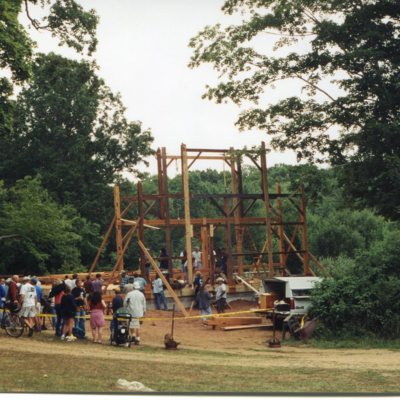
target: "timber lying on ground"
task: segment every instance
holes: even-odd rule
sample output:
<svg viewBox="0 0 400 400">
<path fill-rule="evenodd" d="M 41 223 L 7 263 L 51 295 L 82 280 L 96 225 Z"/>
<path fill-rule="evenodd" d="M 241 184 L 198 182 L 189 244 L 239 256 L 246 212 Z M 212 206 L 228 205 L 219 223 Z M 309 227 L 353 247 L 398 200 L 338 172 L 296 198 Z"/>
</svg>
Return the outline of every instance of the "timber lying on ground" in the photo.
<svg viewBox="0 0 400 400">
<path fill-rule="evenodd" d="M 221 327 L 222 330 L 225 331 L 241 330 L 246 329 L 265 328 L 271 328 L 274 326 L 270 323 L 266 323 L 264 324 L 257 324 L 245 325 L 229 326 Z"/>
<path fill-rule="evenodd" d="M 229 317 L 220 316 L 216 317 L 213 317 L 209 318 L 207 325 L 210 326 L 214 329 L 217 327 L 235 326 L 242 325 L 257 325 L 262 323 L 262 318 L 260 317 L 250 317 L 246 316 L 246 317 L 242 316 L 238 317 Z"/>
</svg>

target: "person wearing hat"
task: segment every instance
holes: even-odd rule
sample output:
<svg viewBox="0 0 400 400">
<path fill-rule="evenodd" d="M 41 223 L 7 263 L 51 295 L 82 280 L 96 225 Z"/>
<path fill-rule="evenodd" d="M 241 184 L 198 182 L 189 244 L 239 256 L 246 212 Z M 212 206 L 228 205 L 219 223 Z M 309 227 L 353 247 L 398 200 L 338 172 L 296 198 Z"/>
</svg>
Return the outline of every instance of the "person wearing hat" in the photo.
<svg viewBox="0 0 400 400">
<path fill-rule="evenodd" d="M 130 325 L 130 331 L 132 338 L 133 343 L 137 345 L 140 344 L 140 323 L 139 318 L 141 318 L 145 315 L 146 309 L 146 300 L 144 294 L 140 290 L 140 286 L 139 282 L 134 282 L 133 286 L 133 290 L 126 295 L 124 302 L 124 306 L 132 317 Z"/>
<path fill-rule="evenodd" d="M 26 276 L 23 279 L 23 284 L 20 289 L 20 297 L 22 306 L 21 308 L 20 315 L 24 320 L 25 323 L 29 330 L 28 336 L 32 337 L 33 333 L 33 328 L 35 324 L 36 309 L 37 299 L 36 291 L 34 287 L 30 282 L 30 277 Z"/>
<path fill-rule="evenodd" d="M 201 312 L 202 317 L 203 316 L 202 320 L 203 324 L 207 324 L 207 319 L 204 315 L 211 315 L 212 313 L 210 302 L 212 298 L 212 296 L 209 291 L 210 287 L 209 285 L 203 285 L 200 289 L 197 298 L 198 305 Z"/>
<path fill-rule="evenodd" d="M 218 285 L 216 293 L 216 306 L 218 313 L 223 313 L 227 303 L 226 298 L 227 300 L 227 288 L 224 279 L 220 277 L 219 276 L 216 280 L 217 285 Z"/>
</svg>

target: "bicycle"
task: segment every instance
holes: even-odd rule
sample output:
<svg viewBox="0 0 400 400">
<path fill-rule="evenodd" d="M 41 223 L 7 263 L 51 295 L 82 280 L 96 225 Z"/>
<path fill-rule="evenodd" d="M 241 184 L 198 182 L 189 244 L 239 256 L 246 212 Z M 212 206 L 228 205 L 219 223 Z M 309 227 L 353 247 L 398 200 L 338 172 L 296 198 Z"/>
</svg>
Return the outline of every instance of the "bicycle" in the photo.
<svg viewBox="0 0 400 400">
<path fill-rule="evenodd" d="M 16 338 L 20 337 L 24 331 L 24 322 L 18 314 L 19 309 L 12 309 L 5 303 L 2 308 L 2 315 L 1 319 L 0 324 L 1 329 L 5 329 L 7 335 Z"/>
</svg>

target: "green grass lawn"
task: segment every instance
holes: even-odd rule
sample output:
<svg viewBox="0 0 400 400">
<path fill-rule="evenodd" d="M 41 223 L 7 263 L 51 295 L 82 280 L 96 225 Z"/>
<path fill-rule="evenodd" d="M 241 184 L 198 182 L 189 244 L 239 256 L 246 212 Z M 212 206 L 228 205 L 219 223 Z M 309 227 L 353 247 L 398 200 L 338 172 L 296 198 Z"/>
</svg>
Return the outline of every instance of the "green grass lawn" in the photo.
<svg viewBox="0 0 400 400">
<path fill-rule="evenodd" d="M 53 347 L 60 349 L 69 346 L 69 354 L 59 354 L 55 349 L 54 354 L 32 353 L 24 352 L 23 347 L 28 343 L 24 340 L 24 345 L 15 350 L 2 350 L 1 355 L 2 368 L 0 376 L 0 392 L 117 392 L 116 383 L 119 378 L 131 381 L 138 381 L 158 392 L 231 392 L 239 393 L 248 392 L 363 392 L 384 393 L 400 391 L 400 373 L 396 371 L 365 371 L 311 368 L 297 364 L 287 368 L 273 368 L 269 362 L 264 367 L 244 367 L 240 365 L 240 355 L 214 352 L 209 349 L 203 352 L 199 350 L 181 350 L 174 352 L 170 363 L 168 357 L 170 353 L 161 348 L 147 346 L 131 349 L 119 348 L 108 346 L 98 346 L 81 342 L 65 344 L 55 341 Z M 104 352 L 104 358 L 91 356 L 97 352 Z M 131 358 L 118 360 L 118 356 L 130 354 Z M 254 357 L 270 357 L 267 351 L 265 354 L 259 353 Z M 209 365 L 204 365 L 204 356 L 209 361 Z M 201 357 L 203 361 L 199 366 L 196 362 Z M 114 358 L 106 358 L 111 354 Z M 3 366 L 13 366 L 8 369 Z"/>
</svg>

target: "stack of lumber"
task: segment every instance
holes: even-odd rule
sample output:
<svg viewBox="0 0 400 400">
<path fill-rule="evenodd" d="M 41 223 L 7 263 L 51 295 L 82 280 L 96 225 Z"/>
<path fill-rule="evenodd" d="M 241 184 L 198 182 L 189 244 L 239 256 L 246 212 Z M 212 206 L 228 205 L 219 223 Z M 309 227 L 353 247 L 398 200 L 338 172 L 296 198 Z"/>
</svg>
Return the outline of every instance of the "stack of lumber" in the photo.
<svg viewBox="0 0 400 400">
<path fill-rule="evenodd" d="M 245 316 L 217 316 L 211 317 L 208 321 L 208 326 L 211 326 L 214 331 L 217 327 L 225 331 L 237 330 L 241 329 L 260 328 L 272 326 L 271 323 L 263 324 L 263 317 Z"/>
</svg>

